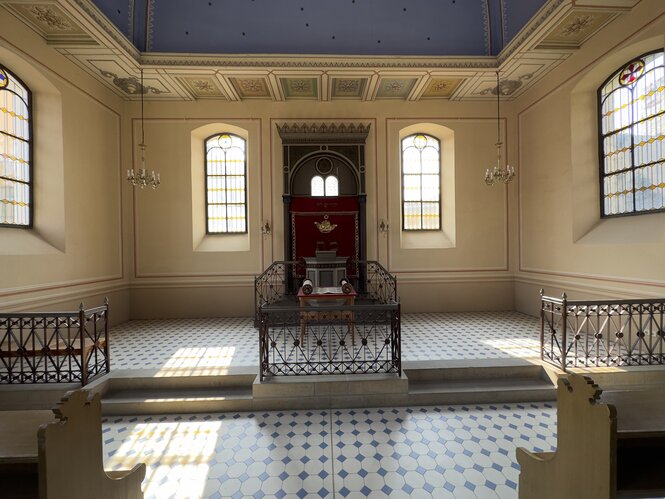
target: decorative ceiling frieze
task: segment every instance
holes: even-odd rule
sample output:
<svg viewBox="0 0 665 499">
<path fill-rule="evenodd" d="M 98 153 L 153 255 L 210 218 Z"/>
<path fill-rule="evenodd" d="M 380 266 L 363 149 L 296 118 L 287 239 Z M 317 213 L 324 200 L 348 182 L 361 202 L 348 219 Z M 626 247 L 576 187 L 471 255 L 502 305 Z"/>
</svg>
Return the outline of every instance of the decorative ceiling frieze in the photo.
<svg viewBox="0 0 665 499">
<path fill-rule="evenodd" d="M 528 5 L 537 12 L 520 29 L 512 23 L 516 16 L 504 10 L 502 32 L 487 33 L 487 45 L 496 44 L 498 35 L 509 41 L 498 55 L 451 56 L 260 54 L 157 53 L 149 51 L 164 41 L 151 38 L 155 28 L 151 23 L 164 21 L 162 9 L 168 4 L 149 0 L 129 0 L 121 5 L 94 0 L 0 0 L 0 5 L 43 37 L 46 42 L 122 98 L 130 100 L 138 99 L 142 91 L 149 100 L 223 99 L 227 100 L 264 99 L 277 101 L 305 99 L 324 100 L 348 99 L 367 100 L 398 99 L 412 101 L 423 99 L 492 100 L 496 90 L 496 70 L 501 72 L 500 93 L 508 100 L 515 99 L 560 64 L 576 50 L 623 12 L 637 4 L 639 0 L 545 0 Z M 147 52 L 140 52 L 134 44 L 142 35 Z M 145 77 L 143 90 L 137 77 L 142 67 Z M 104 13 L 92 1 L 104 6 Z M 488 23 L 497 21 L 487 18 Z"/>
<path fill-rule="evenodd" d="M 615 18 L 619 13 L 613 12 L 576 10 L 567 16 L 551 30 L 549 34 L 541 41 L 537 47 L 539 49 L 564 48 L 578 48 L 588 39 L 605 25 Z"/>
<path fill-rule="evenodd" d="M 314 99 L 318 98 L 318 84 L 316 78 L 280 78 L 281 86 L 282 84 L 283 94 L 286 99 Z"/>
<path fill-rule="evenodd" d="M 431 78 L 427 84 L 425 89 L 421 96 L 423 98 L 450 98 L 451 96 L 461 83 L 464 80 L 460 78 Z"/>
<path fill-rule="evenodd" d="M 5 5 L 6 8 L 45 39 L 49 43 L 63 45 L 93 45 L 97 43 L 75 20 L 64 12 L 58 4 L 52 3 L 10 3 Z"/>
<path fill-rule="evenodd" d="M 218 80 L 213 76 L 208 76 L 202 75 L 200 76 L 186 76 L 177 78 L 180 83 L 187 88 L 195 99 L 215 98 L 226 99 L 226 96 L 220 88 Z"/>
<path fill-rule="evenodd" d="M 380 80 L 377 90 L 375 94 L 375 98 L 380 99 L 406 99 L 417 82 L 417 78 L 405 78 L 387 77 Z"/>
<path fill-rule="evenodd" d="M 339 78 L 332 78 L 331 98 L 336 99 L 361 99 L 367 84 L 368 78 L 347 78 L 341 77 Z"/>
</svg>

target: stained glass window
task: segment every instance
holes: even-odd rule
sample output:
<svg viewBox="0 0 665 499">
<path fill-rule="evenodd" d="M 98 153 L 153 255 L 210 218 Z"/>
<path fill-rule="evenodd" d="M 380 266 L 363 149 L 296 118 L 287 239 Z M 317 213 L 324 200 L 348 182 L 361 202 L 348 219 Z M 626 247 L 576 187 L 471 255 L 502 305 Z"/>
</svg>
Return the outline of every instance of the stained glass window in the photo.
<svg viewBox="0 0 665 499">
<path fill-rule="evenodd" d="M 600 146 L 601 154 L 601 173 L 600 180 L 602 197 L 601 212 L 604 217 L 665 210 L 665 149 L 663 142 L 665 135 L 665 71 L 663 50 L 646 54 L 630 62 L 611 76 L 599 90 L 599 102 L 601 126 Z"/>
<path fill-rule="evenodd" d="M 0 226 L 31 227 L 32 223 L 32 171 L 31 148 L 31 98 L 30 91 L 7 69 L 0 64 Z"/>
<path fill-rule="evenodd" d="M 247 233 L 246 142 L 243 138 L 232 134 L 223 133 L 210 137 L 205 141 L 206 155 L 206 189 L 207 233 Z"/>
<path fill-rule="evenodd" d="M 404 138 L 401 143 L 402 149 L 402 208 L 403 230 L 439 230 L 441 225 L 440 170 L 440 141 L 434 137 L 419 133 Z"/>
<path fill-rule="evenodd" d="M 339 186 L 337 177 L 333 175 L 329 175 L 324 178 L 319 175 L 317 175 L 311 178 L 311 196 L 321 196 L 319 197 L 328 196 L 339 196 Z"/>
</svg>

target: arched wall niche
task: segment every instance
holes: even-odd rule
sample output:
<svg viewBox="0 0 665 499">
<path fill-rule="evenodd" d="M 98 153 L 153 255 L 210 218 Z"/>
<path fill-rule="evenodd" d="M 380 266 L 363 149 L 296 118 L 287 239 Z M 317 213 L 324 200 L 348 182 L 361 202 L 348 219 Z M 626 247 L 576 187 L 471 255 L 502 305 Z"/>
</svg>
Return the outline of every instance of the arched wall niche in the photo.
<svg viewBox="0 0 665 499">
<path fill-rule="evenodd" d="M 33 229 L 0 227 L 0 254 L 11 255 L 65 253 L 66 239 L 65 201 L 62 94 L 47 76 L 20 55 L 5 47 L 0 46 L 0 61 L 24 83 L 31 90 L 33 137 L 32 135 L 33 171 Z"/>
</svg>

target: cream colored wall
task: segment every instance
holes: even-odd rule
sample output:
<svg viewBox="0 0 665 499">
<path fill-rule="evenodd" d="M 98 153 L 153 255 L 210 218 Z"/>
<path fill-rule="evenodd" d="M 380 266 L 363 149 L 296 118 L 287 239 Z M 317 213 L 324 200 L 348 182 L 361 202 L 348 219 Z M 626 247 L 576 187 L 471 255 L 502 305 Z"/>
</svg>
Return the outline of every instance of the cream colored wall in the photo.
<svg viewBox="0 0 665 499">
<path fill-rule="evenodd" d="M 309 101 L 270 102 L 262 101 L 229 102 L 205 101 L 190 103 L 147 103 L 146 108 L 147 170 L 159 169 L 163 185 L 156 191 L 138 191 L 128 197 L 134 208 L 135 252 L 132 277 L 132 317 L 168 317 L 222 315 L 249 315 L 253 313 L 253 280 L 271 261 L 283 259 L 284 233 L 283 220 L 282 149 L 275 123 L 292 122 L 363 122 L 371 125 L 366 148 L 368 259 L 377 259 L 397 276 L 404 311 L 513 309 L 512 288 L 508 265 L 507 211 L 508 199 L 506 187 L 487 188 L 483 181 L 484 169 L 494 161 L 495 123 L 492 104 L 482 103 L 380 101 L 376 102 L 340 101 L 324 103 Z M 399 134 L 402 129 L 420 123 L 442 127 L 449 132 L 442 146 L 445 156 L 454 160 L 454 171 L 445 177 L 445 181 L 454 182 L 454 207 L 444 205 L 444 217 L 453 215 L 454 244 L 426 244 L 422 247 L 404 244 L 400 234 L 400 195 Z M 206 132 L 225 131 L 224 124 L 246 131 L 248 140 L 249 249 L 236 250 L 238 242 L 223 235 L 208 236 L 204 252 L 193 235 L 193 224 L 204 217 L 203 196 L 192 206 L 198 188 L 202 190 L 202 158 L 193 156 L 190 145 L 193 133 L 205 126 Z M 133 106 L 128 121 L 134 124 L 134 143 L 139 135 L 138 107 Z M 267 219 L 273 230 L 271 237 L 262 235 L 259 228 Z M 387 234 L 378 232 L 381 219 L 391 226 Z"/>
<path fill-rule="evenodd" d="M 600 220 L 599 196 L 596 92 L 607 76 L 632 58 L 665 45 L 665 3 L 658 0 L 644 0 L 631 12 L 625 14 L 594 38 L 542 82 L 516 102 L 518 137 L 519 236 L 517 240 L 517 269 L 515 287 L 516 309 L 536 315 L 538 308 L 538 289 L 542 287 L 549 296 L 565 292 L 572 298 L 598 298 L 665 297 L 665 213 Z"/>
<path fill-rule="evenodd" d="M 509 186 L 485 187 L 482 173 L 494 160 L 494 107 L 490 102 L 405 101 L 251 101 L 147 102 L 146 111 L 147 168 L 161 171 L 163 184 L 157 191 L 132 189 L 121 177 L 128 166 L 138 167 L 139 105 L 121 100 L 53 50 L 12 16 L 1 10 L 0 57 L 35 90 L 35 116 L 46 115 L 35 130 L 37 179 L 48 179 L 48 188 L 36 181 L 37 211 L 34 231 L 0 228 L 0 310 L 26 310 L 75 307 L 81 300 L 95 304 L 101 295 L 111 294 L 115 322 L 129 318 L 240 315 L 253 313 L 253 278 L 272 261 L 283 258 L 281 144 L 275 125 L 286 121 L 359 122 L 371 124 L 366 150 L 367 184 L 368 259 L 376 259 L 397 275 L 404 312 L 425 311 L 513 309 L 537 314 L 537 291 L 541 286 L 554 295 L 564 291 L 573 297 L 662 296 L 665 291 L 665 267 L 659 264 L 665 254 L 665 213 L 601 221 L 598 214 L 595 90 L 605 76 L 629 58 L 665 44 L 665 4 L 656 0 L 643 0 L 632 12 L 623 15 L 516 101 L 502 105 L 502 123 L 509 160 L 518 167 L 518 180 Z M 240 130 L 249 140 L 249 234 L 241 237 L 204 236 L 200 154 L 193 144 L 210 131 Z M 454 205 L 444 198 L 444 238 L 411 238 L 400 233 L 399 182 L 399 136 L 421 125 L 425 131 L 438 130 L 443 138 L 444 182 L 454 182 Z M 267 220 L 273 228 L 272 236 L 263 236 L 258 228 Z M 381 219 L 390 225 L 387 234 L 378 230 Z"/>
<path fill-rule="evenodd" d="M 111 317 L 114 322 L 121 322 L 129 318 L 129 294 L 123 266 L 120 162 L 121 148 L 122 101 L 44 43 L 42 39 L 5 11 L 0 9 L 0 60 L 12 71 L 16 73 L 33 92 L 35 208 L 33 229 L 0 228 L 0 311 L 76 309 L 81 301 L 88 307 L 99 305 L 107 294 L 111 300 Z"/>
</svg>

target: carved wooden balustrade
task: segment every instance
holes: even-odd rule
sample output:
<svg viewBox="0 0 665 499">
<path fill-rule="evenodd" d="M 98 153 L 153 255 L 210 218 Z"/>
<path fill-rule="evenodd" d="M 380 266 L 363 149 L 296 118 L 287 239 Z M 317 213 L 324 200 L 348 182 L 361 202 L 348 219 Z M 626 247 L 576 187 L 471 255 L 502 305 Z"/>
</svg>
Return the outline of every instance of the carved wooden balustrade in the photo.
<svg viewBox="0 0 665 499">
<path fill-rule="evenodd" d="M 92 378 L 110 372 L 110 365 L 108 343 L 108 300 L 105 300 L 104 305 L 86 310 L 82 304 L 78 312 L 18 313 L 0 313 L 0 384 L 28 383 L 63 383 L 80 382 L 82 386 L 87 384 Z"/>
<path fill-rule="evenodd" d="M 541 290 L 541 358 L 565 370 L 571 367 L 596 367 L 665 364 L 665 299 L 625 300 L 602 300 L 598 301 L 568 300 L 565 294 L 560 298 L 544 296 Z"/>
</svg>

